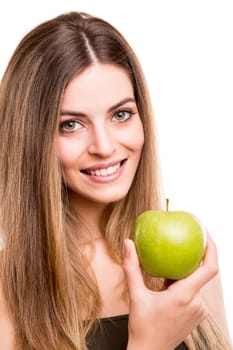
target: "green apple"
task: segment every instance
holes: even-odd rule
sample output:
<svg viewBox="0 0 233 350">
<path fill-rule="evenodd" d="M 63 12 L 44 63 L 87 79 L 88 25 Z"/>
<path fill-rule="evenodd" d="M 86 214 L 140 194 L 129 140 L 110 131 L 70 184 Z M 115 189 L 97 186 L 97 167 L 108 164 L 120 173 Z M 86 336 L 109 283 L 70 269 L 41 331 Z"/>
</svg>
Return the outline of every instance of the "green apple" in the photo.
<svg viewBox="0 0 233 350">
<path fill-rule="evenodd" d="M 206 234 L 205 229 L 199 220 L 192 214 L 184 211 L 161 211 L 149 210 L 138 216 L 133 226 L 133 233 L 132 238 L 135 244 L 140 263 L 144 271 L 150 275 L 175 280 L 181 279 L 192 273 L 200 264 L 203 258 L 205 252 Z"/>
</svg>

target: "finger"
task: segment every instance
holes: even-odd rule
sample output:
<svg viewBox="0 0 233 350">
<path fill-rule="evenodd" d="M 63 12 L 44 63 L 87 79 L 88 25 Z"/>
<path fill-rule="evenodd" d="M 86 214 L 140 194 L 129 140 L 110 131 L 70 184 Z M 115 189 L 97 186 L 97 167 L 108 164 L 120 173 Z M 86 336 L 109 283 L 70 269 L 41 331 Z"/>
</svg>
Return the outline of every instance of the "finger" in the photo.
<svg viewBox="0 0 233 350">
<path fill-rule="evenodd" d="M 192 297 L 206 284 L 214 277 L 215 277 L 218 272 L 218 263 L 217 250 L 215 244 L 209 234 L 207 234 L 207 239 L 205 255 L 202 264 L 190 275 L 182 280 L 178 281 L 168 288 L 182 288 L 184 293 L 186 293 Z"/>
<path fill-rule="evenodd" d="M 144 282 L 136 250 L 133 241 L 129 239 L 124 240 L 125 255 L 123 265 L 125 275 L 129 293 L 129 295 L 131 299 L 140 291 L 145 288 Z"/>
</svg>

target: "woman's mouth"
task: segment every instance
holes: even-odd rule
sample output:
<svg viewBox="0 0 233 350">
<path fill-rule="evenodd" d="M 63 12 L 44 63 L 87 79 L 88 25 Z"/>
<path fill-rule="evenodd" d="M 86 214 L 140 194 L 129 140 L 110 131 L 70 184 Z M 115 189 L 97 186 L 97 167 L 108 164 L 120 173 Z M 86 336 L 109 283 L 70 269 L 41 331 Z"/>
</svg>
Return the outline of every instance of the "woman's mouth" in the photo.
<svg viewBox="0 0 233 350">
<path fill-rule="evenodd" d="M 100 177 L 104 177 L 112 175 L 118 172 L 118 171 L 122 166 L 125 163 L 126 159 L 123 160 L 119 162 L 106 167 L 94 168 L 90 168 L 82 170 L 80 171 L 88 175 Z"/>
</svg>

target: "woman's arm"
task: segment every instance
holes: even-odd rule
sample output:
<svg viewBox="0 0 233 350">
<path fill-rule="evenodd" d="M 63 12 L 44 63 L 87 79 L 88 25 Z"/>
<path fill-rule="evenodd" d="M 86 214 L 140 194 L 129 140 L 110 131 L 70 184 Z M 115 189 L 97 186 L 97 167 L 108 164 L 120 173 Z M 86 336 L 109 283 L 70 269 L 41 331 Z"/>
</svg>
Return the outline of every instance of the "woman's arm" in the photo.
<svg viewBox="0 0 233 350">
<path fill-rule="evenodd" d="M 212 316 L 213 318 L 219 325 L 229 341 L 230 341 L 231 344 L 231 339 L 228 326 L 226 314 L 225 309 L 223 292 L 222 287 L 220 274 L 218 273 L 213 279 L 202 288 L 202 294 L 208 307 L 209 312 Z"/>
<path fill-rule="evenodd" d="M 3 294 L 1 283 L 0 284 L 0 335 L 1 349 L 8 350 L 13 350 L 15 349 L 14 344 L 14 333 L 13 326 L 8 313 L 5 300 Z"/>
</svg>

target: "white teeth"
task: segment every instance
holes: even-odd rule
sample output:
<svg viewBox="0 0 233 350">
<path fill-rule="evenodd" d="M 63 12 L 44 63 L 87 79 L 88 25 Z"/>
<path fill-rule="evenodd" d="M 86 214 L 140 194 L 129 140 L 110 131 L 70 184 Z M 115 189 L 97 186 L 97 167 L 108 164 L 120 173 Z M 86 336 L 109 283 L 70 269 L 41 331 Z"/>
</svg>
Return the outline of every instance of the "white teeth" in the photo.
<svg viewBox="0 0 233 350">
<path fill-rule="evenodd" d="M 91 170 L 87 172 L 89 173 L 93 176 L 107 176 L 112 174 L 119 170 L 120 166 L 120 163 L 116 164 L 118 165 L 111 166 L 108 168 L 105 169 Z"/>
</svg>

